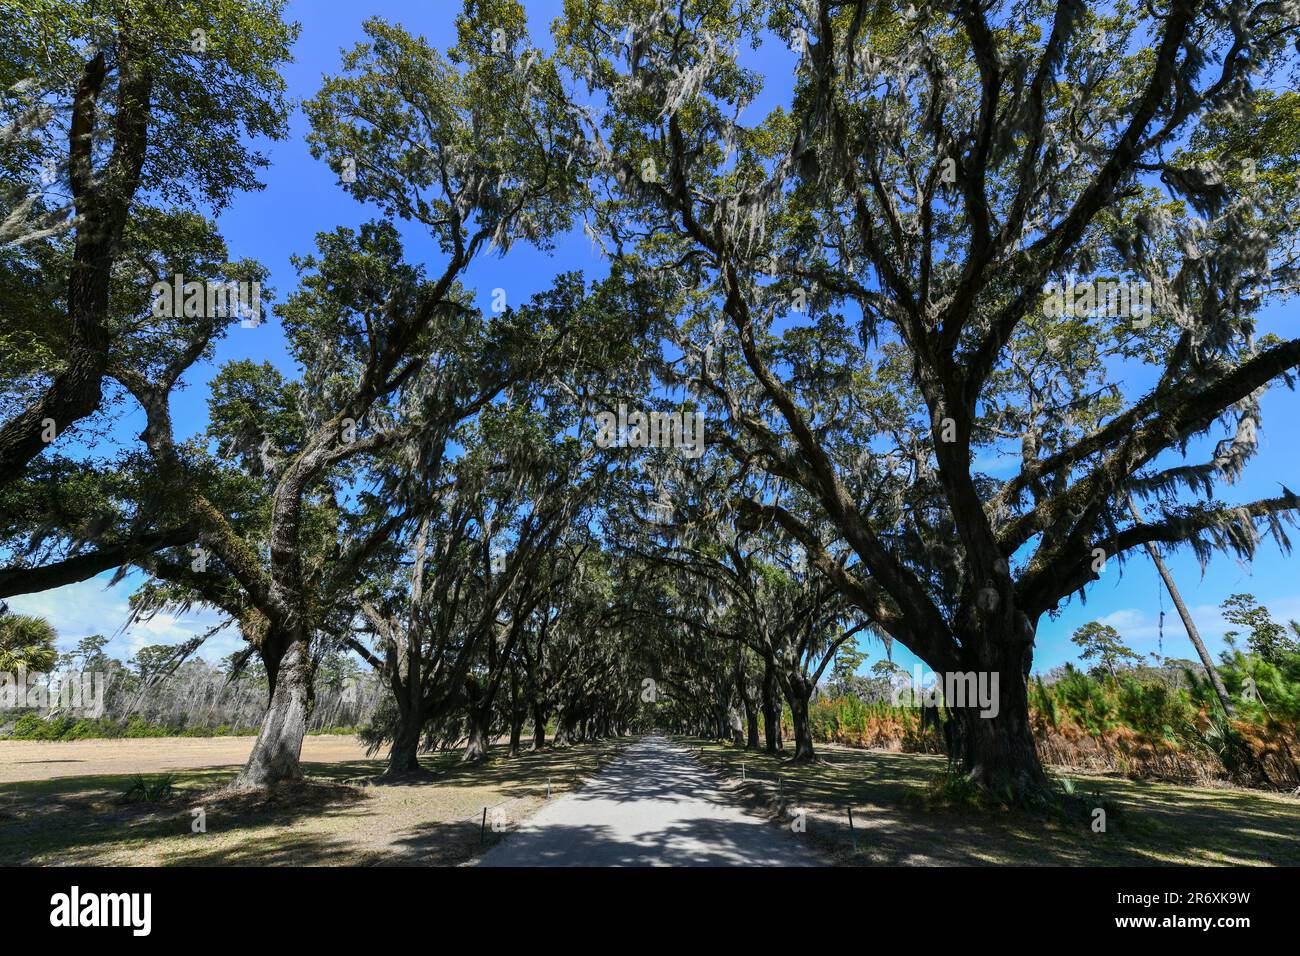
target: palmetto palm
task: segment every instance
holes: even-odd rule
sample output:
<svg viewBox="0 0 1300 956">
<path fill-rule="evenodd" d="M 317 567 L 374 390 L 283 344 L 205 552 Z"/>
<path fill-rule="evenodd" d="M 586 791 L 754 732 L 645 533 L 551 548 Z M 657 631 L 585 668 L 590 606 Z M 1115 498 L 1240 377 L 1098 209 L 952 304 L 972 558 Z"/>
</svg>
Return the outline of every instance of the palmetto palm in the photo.
<svg viewBox="0 0 1300 956">
<path fill-rule="evenodd" d="M 29 671 L 45 671 L 54 665 L 57 658 L 55 643 L 57 635 L 55 629 L 43 618 L 26 615 L 7 615 L 0 618 L 0 672 L 12 672 L 23 666 Z"/>
</svg>

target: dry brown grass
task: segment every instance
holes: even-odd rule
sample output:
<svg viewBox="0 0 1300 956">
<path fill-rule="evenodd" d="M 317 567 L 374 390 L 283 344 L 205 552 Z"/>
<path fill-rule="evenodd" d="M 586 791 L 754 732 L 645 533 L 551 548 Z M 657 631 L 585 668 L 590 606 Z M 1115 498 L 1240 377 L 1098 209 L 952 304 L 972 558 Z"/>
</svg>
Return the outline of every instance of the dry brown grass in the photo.
<svg viewBox="0 0 1300 956">
<path fill-rule="evenodd" d="M 781 757 L 737 749 L 727 744 L 695 739 L 686 742 L 723 775 L 735 795 L 806 812 L 807 834 L 838 862 L 848 865 L 1232 865 L 1300 865 L 1300 799 L 1224 786 L 1200 788 L 1093 774 L 1069 773 L 1075 793 L 1090 805 L 1112 808 L 1106 832 L 1093 832 L 1088 820 L 1057 819 L 1040 814 L 934 807 L 929 797 L 947 762 L 941 757 L 819 745 L 820 763 L 798 766 Z M 855 830 L 849 830 L 848 811 L 853 808 Z"/>
<path fill-rule="evenodd" d="M 383 760 L 361 758 L 309 764 L 307 781 L 262 792 L 232 792 L 225 789 L 239 765 L 172 771 L 173 794 L 157 801 L 123 804 L 122 796 L 136 778 L 134 774 L 67 776 L 8 784 L 0 795 L 0 864 L 71 865 L 452 865 L 466 862 L 500 838 L 489 829 L 480 843 L 483 808 L 499 808 L 508 826 L 519 821 L 545 803 L 548 781 L 553 795 L 565 792 L 596 771 L 616 751 L 617 743 L 601 743 L 510 757 L 497 747 L 487 765 L 461 766 L 459 750 L 422 758 L 431 776 L 393 785 L 357 785 L 383 770 Z M 221 739 L 210 739 L 211 751 L 191 746 L 206 741 L 186 739 L 186 752 L 203 766 L 229 752 Z M 205 811 L 206 833 L 192 833 L 195 808 Z M 364 752 L 353 740 L 351 752 Z M 154 773 L 145 782 L 163 779 Z"/>
<path fill-rule="evenodd" d="M 197 738 L 129 738 L 47 742 L 0 740 L 0 784 L 70 777 L 122 774 L 154 774 L 175 771 L 241 766 L 246 760 L 256 738 L 251 736 Z M 366 759 L 365 746 L 354 736 L 310 735 L 304 738 L 302 758 L 309 774 L 313 765 Z"/>
</svg>

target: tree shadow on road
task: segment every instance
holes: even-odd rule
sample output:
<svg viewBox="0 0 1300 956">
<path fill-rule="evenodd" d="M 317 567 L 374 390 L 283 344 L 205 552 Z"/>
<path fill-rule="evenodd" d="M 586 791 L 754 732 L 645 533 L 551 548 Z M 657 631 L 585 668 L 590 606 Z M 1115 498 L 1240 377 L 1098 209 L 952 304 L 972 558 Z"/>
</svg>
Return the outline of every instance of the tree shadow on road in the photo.
<svg viewBox="0 0 1300 956">
<path fill-rule="evenodd" d="M 782 842 L 782 835 L 761 824 L 748 826 L 714 818 L 703 817 L 678 822 L 652 833 L 638 834 L 636 838 L 618 835 L 610 826 L 549 824 L 542 828 L 524 828 L 507 836 L 500 847 L 486 854 L 478 865 L 491 867 L 508 866 L 536 867 L 557 866 L 690 866 L 707 867 L 815 865 L 816 859 L 809 853 L 805 858 Z"/>
</svg>

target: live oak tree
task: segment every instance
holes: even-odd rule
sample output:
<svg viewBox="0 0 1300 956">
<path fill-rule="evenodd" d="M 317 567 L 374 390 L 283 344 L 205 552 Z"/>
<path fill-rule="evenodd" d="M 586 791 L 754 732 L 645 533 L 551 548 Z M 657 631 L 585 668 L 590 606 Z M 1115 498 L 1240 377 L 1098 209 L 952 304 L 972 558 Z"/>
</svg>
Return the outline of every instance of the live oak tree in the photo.
<svg viewBox="0 0 1300 956">
<path fill-rule="evenodd" d="M 756 581 L 751 568 L 752 556 L 738 555 L 737 564 L 742 567 L 742 596 L 737 603 L 751 603 L 755 617 L 762 625 L 747 632 L 750 638 L 744 642 L 756 651 L 766 667 L 771 668 L 791 710 L 795 762 L 809 762 L 815 759 L 809 711 L 811 697 L 837 652 L 867 626 L 862 620 L 855 621 L 841 594 L 819 580 L 804 582 L 787 578 L 784 568 L 768 566 Z"/>
<path fill-rule="evenodd" d="M 501 710 L 502 688 L 515 663 L 515 648 L 534 631 L 549 627 L 553 622 L 554 612 L 551 606 L 555 588 L 575 570 L 578 555 L 559 553 L 554 548 L 563 526 L 551 525 L 543 535 L 520 536 L 516 558 L 530 573 L 518 578 L 507 602 L 502 606 L 503 618 L 493 617 L 481 643 L 481 653 L 464 686 L 464 710 L 467 733 L 463 762 L 477 762 L 487 759 L 494 724 Z M 528 551 L 538 539 L 548 552 L 524 563 Z M 532 508 L 533 514 L 541 517 L 537 508 Z"/>
<path fill-rule="evenodd" d="M 258 188 L 257 171 L 267 163 L 254 140 L 284 136 L 287 112 L 279 70 L 297 29 L 283 21 L 281 2 L 252 0 L 206 0 L 181 6 L 137 0 L 101 3 L 64 0 L 13 14 L 0 53 L 5 145 L 0 160 L 0 269 L 6 320 L 0 338 L 0 534 L 8 566 L 0 570 L 0 597 L 67 585 L 194 540 L 197 532 L 183 510 L 176 509 L 147 458 L 116 440 L 117 417 L 128 400 L 119 377 L 153 378 L 174 367 L 178 375 L 210 353 L 210 345 L 234 316 L 158 315 L 150 291 L 156 281 L 257 282 L 265 277 L 255 262 L 232 262 L 216 228 L 198 209 L 216 213 L 238 192 Z"/>
<path fill-rule="evenodd" d="M 636 499 L 651 505 L 668 501 L 673 507 L 660 513 L 625 507 L 613 513 L 622 520 L 616 546 L 631 560 L 662 579 L 666 606 L 655 600 L 636 610 L 643 620 L 656 620 L 668 644 L 691 638 L 688 647 L 667 649 L 652 658 L 652 673 L 687 699 L 709 701 L 704 710 L 683 716 L 691 704 L 679 704 L 675 718 L 698 731 L 735 739 L 737 728 L 733 716 L 741 718 L 740 742 L 757 748 L 760 710 L 769 753 L 780 749 L 783 705 L 789 704 L 795 740 L 794 761 L 815 760 L 809 712 L 810 698 L 832 661 L 869 623 L 807 562 L 802 546 L 772 521 L 759 518 L 751 508 L 755 497 L 807 514 L 800 497 L 727 455 L 736 446 L 724 432 L 712 427 L 706 433 L 710 447 L 688 458 L 678 449 L 643 452 L 643 485 Z M 659 369 L 669 383 L 681 378 L 670 360 Z M 709 690 L 679 693 L 701 681 Z"/>
<path fill-rule="evenodd" d="M 554 741 L 557 746 L 593 741 L 600 738 L 625 735 L 645 714 L 646 671 L 639 652 L 647 642 L 643 609 L 646 582 L 639 569 L 625 566 L 607 536 L 600 541 L 601 549 L 588 549 L 560 590 L 561 605 L 546 646 L 552 659 L 545 672 L 551 678 L 547 698 L 554 705 L 556 729 Z"/>
<path fill-rule="evenodd" d="M 1281 522 L 1300 502 L 1292 495 L 1226 505 L 1213 492 L 1237 477 L 1256 447 L 1261 391 L 1300 364 L 1300 342 L 1255 335 L 1259 310 L 1294 288 L 1294 194 L 1257 175 L 1230 150 L 1197 157 L 1219 129 L 1250 129 L 1264 89 L 1295 72 L 1291 48 L 1300 30 L 1293 5 L 1175 0 L 1152 7 L 1091 11 L 1077 0 L 889 7 L 853 0 L 570 3 L 557 34 L 567 66 L 594 94 L 589 136 L 602 163 L 596 233 L 627 238 L 615 252 L 628 267 L 677 269 L 682 321 L 719 316 L 727 329 L 716 368 L 703 354 L 696 380 L 727 418 L 736 455 L 803 489 L 852 556 L 846 563 L 793 512 L 755 499 L 754 516 L 777 524 L 806 547 L 809 562 L 876 624 L 941 674 L 983 671 L 999 679 L 996 717 L 962 706 L 951 711 L 953 756 L 975 785 L 1023 794 L 1047 788 L 1028 725 L 1026 686 L 1038 623 L 1118 557 L 1151 541 L 1252 554 L 1263 527 L 1281 536 Z M 796 81 L 788 103 L 747 124 L 738 117 L 760 91 L 762 77 L 740 65 L 738 47 L 775 34 L 792 49 Z M 1151 298 L 1151 312 L 1084 299 L 1060 309 L 1049 284 L 1093 289 L 1098 281 L 1119 281 Z M 1135 525 L 1123 507 L 1129 493 L 1151 503 L 1152 519 Z M 843 440 L 874 416 L 889 426 L 862 441 Z M 1001 453 L 1012 462 L 1011 477 L 993 477 L 983 462 Z"/>
<path fill-rule="evenodd" d="M 215 282 L 261 282 L 266 274 L 255 262 L 227 262 L 227 249 L 211 223 L 195 214 L 144 209 L 128 224 L 122 244 L 123 254 L 111 280 L 112 317 L 115 334 L 107 355 L 106 400 L 100 413 L 82 422 L 76 446 L 56 448 L 33 461 L 12 481 L 0 486 L 0 540 L 10 559 L 0 571 L 0 598 L 74 583 L 148 556 L 162 548 L 178 548 L 193 541 L 197 532 L 148 458 L 123 440 L 117 420 L 129 403 L 118 379 L 170 380 L 178 385 L 197 362 L 210 358 L 213 345 L 239 319 L 234 315 L 155 315 L 150 290 L 154 281 L 172 283 L 174 275 L 210 277 Z M 27 393 L 44 366 L 45 347 L 60 348 L 56 334 L 44 341 L 28 339 L 36 359 L 26 371 L 14 367 L 28 362 L 27 353 L 13 352 L 12 396 Z M 49 328 L 59 327 L 56 316 Z"/>
<path fill-rule="evenodd" d="M 561 746 L 594 736 L 598 724 L 605 734 L 625 732 L 637 707 L 640 674 L 629 651 L 635 641 L 634 624 L 637 620 L 635 575 L 620 575 L 613 554 L 606 548 L 588 545 L 576 557 L 573 572 L 560 582 L 548 603 L 550 612 L 517 644 L 522 698 L 528 703 L 533 729 L 532 749 L 539 750 L 546 744 L 546 725 L 553 715 L 556 723 L 555 743 Z"/>
<path fill-rule="evenodd" d="M 391 739 L 389 777 L 418 773 L 418 749 L 464 723 L 470 760 L 485 757 L 487 736 L 504 687 L 511 702 L 510 726 L 516 750 L 523 712 L 531 709 L 542 741 L 549 701 L 566 668 L 548 668 L 550 642 L 576 565 L 581 562 L 609 457 L 585 437 L 593 404 L 628 374 L 618 372 L 634 345 L 623 316 L 638 309 L 640 291 L 612 278 L 586 289 L 580 276 L 565 274 L 548 291 L 492 320 L 490 340 L 473 339 L 438 351 L 439 369 L 420 371 L 444 390 L 439 404 L 466 408 L 465 417 L 422 422 L 384 464 L 383 497 L 407 510 L 412 519 L 399 551 L 388 555 L 357 588 L 365 633 L 351 643 L 383 676 L 394 692 L 395 711 L 383 719 L 377 739 Z"/>
<path fill-rule="evenodd" d="M 151 576 L 131 599 L 136 617 L 207 603 L 237 625 L 247 645 L 236 661 L 265 674 L 270 702 L 240 786 L 296 779 L 318 663 L 346 649 L 372 665 L 391 692 L 370 739 L 391 742 L 389 777 L 418 772 L 421 748 L 464 741 L 471 761 L 505 728 L 516 754 L 528 719 L 539 748 L 553 719 L 559 746 L 648 726 L 728 737 L 743 712 L 746 744 L 779 749 L 783 698 L 793 714 L 796 761 L 815 758 L 808 702 L 839 652 L 864 630 L 900 642 L 942 675 L 978 671 L 997 678 L 996 716 L 946 700 L 950 753 L 977 786 L 1028 793 L 1047 787 L 1028 725 L 1026 685 L 1039 622 L 1137 548 L 1160 545 L 1251 555 L 1266 529 L 1283 542 L 1295 495 L 1230 505 L 1219 498 L 1256 452 L 1263 390 L 1300 364 L 1300 343 L 1258 333 L 1260 310 L 1294 291 L 1299 158 L 1294 44 L 1296 5 L 1187 0 L 1098 12 L 1075 0 L 897 6 L 852 0 L 567 0 L 551 57 L 532 47 L 516 0 L 467 0 L 448 52 L 378 19 L 306 107 L 310 147 L 354 198 L 389 220 L 321 233 L 280 308 L 291 363 L 227 362 L 211 381 L 208 426 L 188 439 L 173 432 L 172 394 L 233 327 L 230 315 L 154 316 L 148 290 L 159 277 L 263 278 L 256 263 L 233 262 L 210 221 L 177 205 L 220 206 L 262 163 L 247 137 L 282 133 L 280 65 L 293 35 L 275 2 L 49 3 L 0 39 L 4 151 L 0 157 L 0 292 L 7 308 L 0 368 L 0 546 L 17 560 L 0 574 L 0 598 L 133 563 Z M 503 278 L 485 314 L 464 284 L 471 265 L 522 240 L 546 250 L 580 218 L 611 267 L 602 283 L 567 274 L 528 302 Z M 707 415 L 705 454 L 598 439 L 597 415 L 618 408 Z M 794 86 L 784 105 L 751 118 L 764 78 L 743 64 L 742 44 L 787 46 Z M 119 397 L 145 409 L 143 448 L 105 443 Z M 33 445 L 32 416 L 68 427 L 86 447 Z M 72 22 L 71 43 L 52 43 L 45 10 Z M 145 662 L 164 671 L 190 644 Z"/>
<path fill-rule="evenodd" d="M 6 400 L 0 425 L 0 487 L 14 480 L 60 436 L 99 410 L 112 366 L 149 345 L 149 333 L 161 334 L 120 301 L 126 272 L 137 278 L 155 252 L 165 253 L 190 230 L 177 206 L 196 205 L 219 209 L 237 192 L 259 187 L 254 174 L 266 161 L 249 139 L 284 136 L 287 112 L 279 70 L 297 30 L 283 21 L 281 0 L 199 0 L 181 5 L 143 0 L 56 0 L 27 11 L 11 10 L 0 55 L 2 142 L 0 168 L 0 254 L 7 311 L 2 343 L 19 350 L 5 355 Z M 201 272 L 190 279 L 217 278 Z"/>
<path fill-rule="evenodd" d="M 693 616 L 700 606 L 697 593 L 679 590 L 671 580 L 659 576 L 642 584 L 638 608 L 641 617 L 635 662 L 643 671 L 641 697 L 646 715 L 653 727 L 673 733 L 731 739 L 730 718 L 735 700 L 736 660 L 742 645 L 700 624 Z M 705 614 L 720 612 L 722 604 L 707 601 L 701 606 Z M 778 717 L 780 709 L 778 690 L 776 694 Z"/>
<path fill-rule="evenodd" d="M 466 761 L 485 759 L 500 691 L 511 669 L 517 644 L 528 639 L 540 616 L 542 629 L 549 623 L 554 589 L 570 574 L 581 553 L 559 546 L 586 510 L 583 482 L 574 469 L 576 463 L 508 406 L 486 410 L 475 427 L 460 430 L 456 437 L 467 449 L 460 458 L 418 476 L 422 488 L 407 570 L 385 572 L 357 586 L 367 637 L 350 645 L 375 667 L 392 688 L 397 709 L 385 734 L 392 742 L 387 777 L 396 778 L 420 772 L 417 755 L 428 725 L 464 718 L 467 734 Z"/>
<path fill-rule="evenodd" d="M 776 525 L 756 526 L 751 512 L 728 521 L 728 507 L 704 516 L 687 506 L 682 514 L 687 526 L 667 548 L 641 555 L 643 559 L 680 577 L 675 589 L 684 603 L 675 616 L 682 625 L 709 638 L 715 646 L 703 656 L 730 660 L 729 691 L 720 699 L 733 702 L 753 715 L 751 737 L 757 738 L 757 712 L 754 698 L 760 698 L 770 753 L 776 750 L 783 696 L 790 709 L 795 748 L 792 760 L 805 763 L 816 759 L 809 717 L 810 698 L 838 652 L 867 627 L 867 621 L 825 577 L 808 565 L 803 547 Z M 746 650 L 760 661 L 761 685 L 751 691 L 745 673 Z M 698 500 L 727 501 L 714 490 L 714 494 L 690 496 Z"/>
<path fill-rule="evenodd" d="M 204 599 L 235 616 L 270 677 L 271 702 L 241 784 L 262 785 L 299 775 L 297 759 L 311 704 L 312 669 L 318 646 L 344 642 L 359 609 L 351 597 L 368 566 L 415 513 L 411 486 L 396 487 L 387 479 L 395 472 L 421 472 L 427 460 L 438 461 L 458 426 L 488 405 L 545 354 L 545 342 L 526 333 L 527 321 L 487 321 L 466 306 L 458 289 L 439 294 L 417 269 L 403 264 L 400 244 L 390 226 L 366 226 L 358 236 L 346 229 L 320 238 L 321 256 L 302 260 L 303 284 L 281 311 L 292 347 L 305 372 L 301 381 L 286 380 L 270 367 L 233 362 L 215 380 L 210 449 L 179 448 L 172 439 L 166 401 L 152 396 L 150 383 L 132 383 L 150 413 L 149 446 L 200 528 L 199 543 L 212 555 L 206 578 L 223 583 L 198 589 Z M 237 463 L 246 492 L 241 506 L 223 510 L 203 486 L 223 463 Z M 418 330 L 403 330 L 393 317 L 419 311 L 428 294 L 445 295 Z M 156 559 L 145 566 L 168 580 L 177 578 Z M 388 337 L 396 333 L 411 336 L 400 351 Z"/>
<path fill-rule="evenodd" d="M 517 237 L 544 243 L 552 230 L 565 226 L 574 200 L 573 123 L 544 63 L 525 71 L 494 53 L 470 6 L 459 22 L 463 42 L 446 61 L 406 32 L 374 20 L 366 24 L 368 39 L 345 57 L 343 74 L 328 79 L 308 108 L 313 151 L 330 160 L 353 197 L 423 226 L 441 259 L 430 271 L 406 263 L 395 229 L 387 223 L 320 236 L 318 257 L 301 259 L 302 285 L 283 310 L 292 356 L 305 368 L 303 430 L 292 448 L 279 449 L 263 427 L 264 480 L 270 483 L 266 543 L 262 549 L 239 535 L 192 481 L 196 468 L 174 444 L 165 394 L 138 379 L 129 386 L 149 414 L 148 449 L 179 487 L 202 543 L 234 578 L 258 617 L 251 637 L 274 682 L 270 706 L 237 786 L 262 786 L 301 776 L 298 761 L 310 700 L 313 637 L 336 604 L 316 597 L 351 591 L 348 580 L 398 515 L 374 523 L 323 571 L 309 567 L 305 545 L 307 502 L 353 461 L 437 431 L 437 422 L 462 419 L 505 386 L 500 376 L 489 376 L 467 402 L 442 406 L 437 380 L 420 372 L 439 347 L 492 352 L 488 331 L 475 334 L 475 318 L 457 281 L 473 260 L 493 247 L 504 252 Z"/>
<path fill-rule="evenodd" d="M 417 757 L 423 740 L 436 737 L 425 728 L 464 718 L 468 725 L 466 761 L 485 759 L 497 691 L 509 668 L 512 651 L 533 609 L 527 606 L 535 593 L 534 583 L 521 573 L 532 569 L 535 536 L 526 529 L 512 559 L 497 563 L 491 537 L 471 523 L 480 516 L 472 496 L 445 510 L 437 531 L 428 517 L 421 518 L 414 541 L 408 589 L 385 602 L 372 598 L 361 603 L 375 649 L 357 643 L 353 647 L 389 681 L 397 708 L 386 734 L 392 741 L 386 778 L 395 779 L 422 773 Z"/>
</svg>

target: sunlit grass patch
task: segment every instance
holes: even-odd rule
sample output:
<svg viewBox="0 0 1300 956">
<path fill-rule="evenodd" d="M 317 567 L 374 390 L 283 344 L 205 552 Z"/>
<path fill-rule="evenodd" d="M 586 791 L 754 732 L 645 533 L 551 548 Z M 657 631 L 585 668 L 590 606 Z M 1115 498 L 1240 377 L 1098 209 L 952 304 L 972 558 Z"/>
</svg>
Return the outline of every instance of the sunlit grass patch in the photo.
<svg viewBox="0 0 1300 956">
<path fill-rule="evenodd" d="M 411 783 L 375 786 L 365 785 L 382 771 L 385 762 L 377 759 L 311 765 L 307 780 L 262 791 L 233 792 L 226 789 L 238 768 L 170 772 L 165 775 L 99 775 L 7 784 L 0 796 L 0 864 L 74 865 L 202 865 L 457 864 L 471 859 L 497 836 L 481 833 L 484 807 L 501 807 L 512 827 L 546 801 L 548 789 L 553 797 L 578 786 L 618 750 L 619 742 L 605 742 L 506 757 L 505 748 L 493 748 L 492 759 L 483 765 L 462 766 L 459 751 L 436 753 L 421 759 L 431 776 Z M 170 790 L 153 800 L 122 800 L 142 782 L 146 790 L 167 777 Z M 194 832 L 199 808 L 204 830 Z"/>
</svg>

